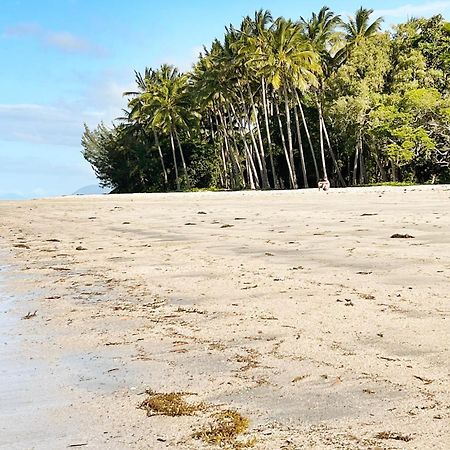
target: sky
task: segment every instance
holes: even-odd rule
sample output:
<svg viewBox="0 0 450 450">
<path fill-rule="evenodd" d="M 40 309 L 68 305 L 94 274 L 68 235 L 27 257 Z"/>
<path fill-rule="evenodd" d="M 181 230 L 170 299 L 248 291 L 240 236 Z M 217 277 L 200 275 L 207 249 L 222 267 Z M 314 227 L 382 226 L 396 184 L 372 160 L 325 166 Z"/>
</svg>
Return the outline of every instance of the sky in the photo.
<svg viewBox="0 0 450 450">
<path fill-rule="evenodd" d="M 209 45 L 214 38 L 223 36 L 224 26 L 231 23 L 237 26 L 244 15 L 251 15 L 260 8 L 269 9 L 273 15 L 296 19 L 310 16 L 312 10 L 318 10 L 325 4 L 344 16 L 351 14 L 362 4 L 375 10 L 375 17 L 383 16 L 387 25 L 402 21 L 409 17 L 428 16 L 438 13 L 450 17 L 450 1 L 418 0 L 349 1 L 253 0 L 228 0 L 224 2 L 205 0 L 130 0 L 126 2 L 122 0 L 0 0 L 0 198 L 28 198 L 70 194 L 87 185 L 97 184 L 94 172 L 82 156 L 80 143 L 84 123 L 93 128 L 101 121 L 110 125 L 126 106 L 122 93 L 133 88 L 134 70 L 143 71 L 145 67 L 156 67 L 163 63 L 173 64 L 188 71 L 203 45 Z"/>
</svg>

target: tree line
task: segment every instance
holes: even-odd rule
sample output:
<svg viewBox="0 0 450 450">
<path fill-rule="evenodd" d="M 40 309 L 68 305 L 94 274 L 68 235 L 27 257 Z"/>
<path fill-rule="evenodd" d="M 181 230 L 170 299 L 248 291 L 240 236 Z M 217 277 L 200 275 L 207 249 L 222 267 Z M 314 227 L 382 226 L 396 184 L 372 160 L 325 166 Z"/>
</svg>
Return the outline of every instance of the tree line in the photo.
<svg viewBox="0 0 450 450">
<path fill-rule="evenodd" d="M 450 25 L 439 14 L 429 19 L 412 18 L 388 31 L 381 30 L 383 18 L 373 18 L 373 10 L 362 8 L 346 20 L 324 6 L 319 12 L 297 20 L 273 17 L 269 11 L 259 10 L 251 17 L 245 17 L 239 27 L 228 25 L 222 40 L 217 39 L 202 52 L 190 71 L 185 73 L 170 65 L 135 73 L 136 90 L 124 93 L 129 103 L 112 128 L 100 123 L 94 130 L 86 126 L 82 139 L 83 155 L 92 166 L 102 184 L 113 188 L 115 192 L 147 192 L 206 188 L 229 189 L 294 189 L 316 186 L 320 179 L 329 179 L 332 186 L 345 186 L 384 182 L 439 183 L 450 182 Z"/>
</svg>

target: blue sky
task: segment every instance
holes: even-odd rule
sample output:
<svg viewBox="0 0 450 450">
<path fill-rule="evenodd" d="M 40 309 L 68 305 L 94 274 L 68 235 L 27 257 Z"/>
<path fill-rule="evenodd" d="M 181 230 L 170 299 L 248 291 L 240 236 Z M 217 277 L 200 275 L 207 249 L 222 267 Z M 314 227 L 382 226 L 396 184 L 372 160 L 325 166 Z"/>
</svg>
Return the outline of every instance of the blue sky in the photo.
<svg viewBox="0 0 450 450">
<path fill-rule="evenodd" d="M 273 15 L 294 18 L 310 15 L 312 9 L 318 10 L 324 3 L 298 0 L 231 0 L 222 3 L 203 0 L 181 1 L 113 0 L 0 0 L 0 198 L 19 196 L 26 197 L 38 197 L 71 193 L 83 186 L 96 183 L 94 173 L 81 154 L 80 140 L 84 122 L 93 127 L 102 120 L 108 123 L 121 114 L 121 108 L 126 107 L 121 93 L 133 87 L 134 69 L 142 71 L 147 66 L 154 67 L 166 62 L 188 69 L 203 45 L 222 35 L 224 26 L 230 23 L 238 24 L 243 16 L 262 8 L 271 10 Z M 375 9 L 377 14 L 385 17 L 386 23 L 395 23 L 412 16 L 429 16 L 438 12 L 450 17 L 450 1 L 367 1 L 362 5 Z M 361 5 L 361 1 L 325 1 L 334 11 L 345 15 L 351 13 Z"/>
</svg>

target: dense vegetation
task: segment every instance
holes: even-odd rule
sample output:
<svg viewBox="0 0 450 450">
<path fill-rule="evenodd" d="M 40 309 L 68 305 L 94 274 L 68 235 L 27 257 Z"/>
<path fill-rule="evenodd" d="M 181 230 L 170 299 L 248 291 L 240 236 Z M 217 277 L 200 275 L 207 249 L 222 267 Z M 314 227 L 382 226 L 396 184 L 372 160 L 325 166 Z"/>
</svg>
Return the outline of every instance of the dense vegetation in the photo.
<svg viewBox="0 0 450 450">
<path fill-rule="evenodd" d="M 274 19 L 268 11 L 257 11 L 253 18 L 246 17 L 238 28 L 228 26 L 223 41 L 215 40 L 201 55 L 189 73 L 180 73 L 176 68 L 167 65 L 136 74 L 136 92 L 127 92 L 128 108 L 115 126 L 109 128 L 102 124 L 92 130 L 86 127 L 82 140 L 84 157 L 90 162 L 102 184 L 114 187 L 116 192 L 141 192 L 203 188 L 246 189 L 292 188 L 316 186 L 319 179 L 328 178 L 334 187 L 381 182 L 450 182 L 450 24 L 439 15 L 428 19 L 411 19 L 388 32 L 381 30 L 382 18 L 371 18 L 373 11 L 361 8 L 346 22 L 325 7 L 310 18 L 293 21 L 282 18 Z"/>
</svg>

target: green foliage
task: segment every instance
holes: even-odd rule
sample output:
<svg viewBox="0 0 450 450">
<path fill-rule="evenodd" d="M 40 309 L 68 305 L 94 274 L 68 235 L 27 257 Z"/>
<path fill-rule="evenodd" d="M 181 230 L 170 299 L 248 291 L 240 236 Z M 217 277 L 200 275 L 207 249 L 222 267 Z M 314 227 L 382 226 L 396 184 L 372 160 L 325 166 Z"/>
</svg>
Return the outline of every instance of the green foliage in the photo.
<svg viewBox="0 0 450 450">
<path fill-rule="evenodd" d="M 168 64 L 136 74 L 136 92 L 127 92 L 128 107 L 118 125 L 108 128 L 101 124 L 92 131 L 86 127 L 82 140 L 84 158 L 90 162 L 102 184 L 113 187 L 116 192 L 144 192 L 170 190 L 225 189 L 297 187 L 300 179 L 305 187 L 329 175 L 332 184 L 368 184 L 380 182 L 450 182 L 450 25 L 439 14 L 429 19 L 415 18 L 397 26 L 390 32 L 380 30 L 382 18 L 373 18 L 373 10 L 361 7 L 346 21 L 325 6 L 308 19 L 292 20 L 272 17 L 270 12 L 262 10 L 244 18 L 239 27 L 228 26 L 222 40 L 215 40 L 200 56 L 190 73 L 182 73 Z"/>
</svg>

